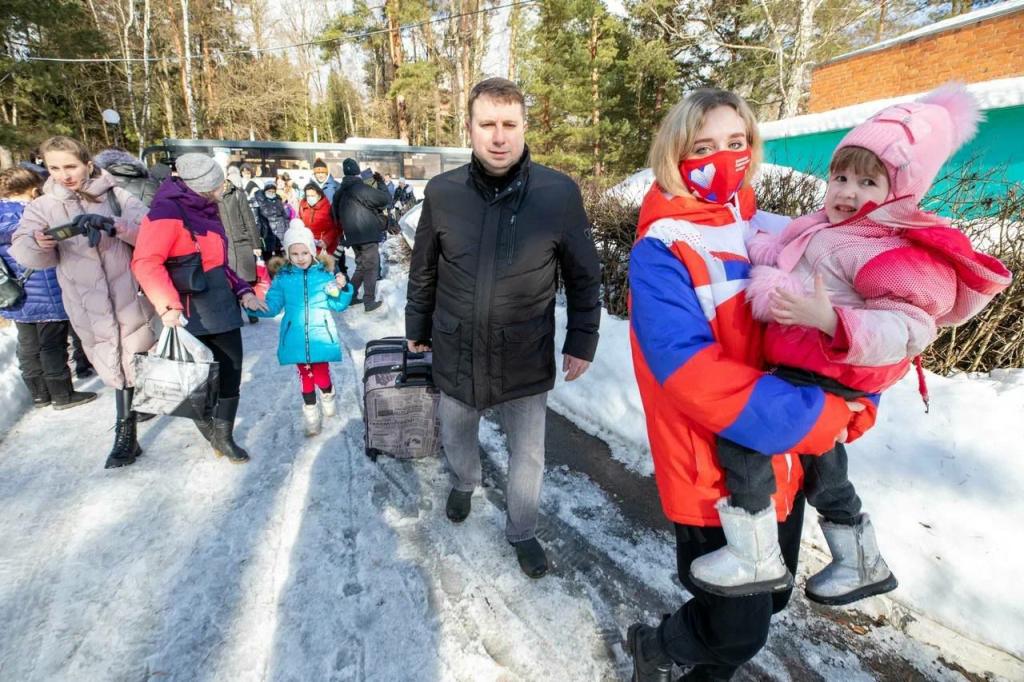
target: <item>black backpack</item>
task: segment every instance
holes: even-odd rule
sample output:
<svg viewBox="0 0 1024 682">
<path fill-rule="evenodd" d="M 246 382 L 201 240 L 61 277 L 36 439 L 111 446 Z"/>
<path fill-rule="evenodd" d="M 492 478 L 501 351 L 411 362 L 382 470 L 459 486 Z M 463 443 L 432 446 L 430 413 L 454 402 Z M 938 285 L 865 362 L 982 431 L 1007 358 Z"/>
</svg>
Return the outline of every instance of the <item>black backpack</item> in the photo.
<svg viewBox="0 0 1024 682">
<path fill-rule="evenodd" d="M 34 271 L 30 269 L 24 270 L 23 275 L 19 278 L 15 278 L 3 258 L 0 258 L 0 309 L 8 310 L 17 308 L 21 304 L 25 297 L 25 293 L 24 284 Z"/>
</svg>

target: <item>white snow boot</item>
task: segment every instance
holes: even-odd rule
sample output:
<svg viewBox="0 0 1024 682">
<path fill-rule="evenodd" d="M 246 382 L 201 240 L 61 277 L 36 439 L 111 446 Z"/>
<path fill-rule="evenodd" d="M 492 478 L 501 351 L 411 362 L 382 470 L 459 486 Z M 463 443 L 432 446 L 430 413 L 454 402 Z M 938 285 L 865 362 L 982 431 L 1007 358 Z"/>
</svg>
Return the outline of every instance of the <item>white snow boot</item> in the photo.
<svg viewBox="0 0 1024 682">
<path fill-rule="evenodd" d="M 321 426 L 320 410 L 316 404 L 312 405 L 306 405 L 304 404 L 302 408 L 303 413 L 304 431 L 306 436 L 315 436 L 320 432 Z"/>
<path fill-rule="evenodd" d="M 847 525 L 832 523 L 819 516 L 819 522 L 833 558 L 832 562 L 822 570 L 808 579 L 805 588 L 805 593 L 810 600 L 827 605 L 845 605 L 870 596 L 886 593 L 896 589 L 898 582 L 881 556 L 869 516 L 865 512 L 857 525 Z"/>
<path fill-rule="evenodd" d="M 778 540 L 778 530 L 774 502 L 755 515 L 729 504 L 729 498 L 723 498 L 716 504 L 727 543 L 724 547 L 695 559 L 690 566 L 690 577 L 697 586 L 711 593 L 724 596 L 739 596 L 773 592 L 792 588 L 794 578 L 783 561 Z"/>
<path fill-rule="evenodd" d="M 321 392 L 322 409 L 324 417 L 333 417 L 336 413 L 335 394 L 333 386 L 331 392 Z"/>
</svg>

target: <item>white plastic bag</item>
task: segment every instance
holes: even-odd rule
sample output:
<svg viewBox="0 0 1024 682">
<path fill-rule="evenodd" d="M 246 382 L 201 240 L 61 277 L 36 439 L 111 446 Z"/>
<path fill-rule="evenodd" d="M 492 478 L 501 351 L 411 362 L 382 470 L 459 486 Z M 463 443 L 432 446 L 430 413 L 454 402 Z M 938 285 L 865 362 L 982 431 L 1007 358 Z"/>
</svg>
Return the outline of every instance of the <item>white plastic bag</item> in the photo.
<svg viewBox="0 0 1024 682">
<path fill-rule="evenodd" d="M 212 351 L 182 327 L 165 327 L 162 332 L 153 350 L 145 354 L 136 354 L 133 360 L 136 379 L 133 407 L 136 411 L 198 419 L 209 414 L 217 397 L 219 381 L 219 368 L 213 357 Z"/>
</svg>

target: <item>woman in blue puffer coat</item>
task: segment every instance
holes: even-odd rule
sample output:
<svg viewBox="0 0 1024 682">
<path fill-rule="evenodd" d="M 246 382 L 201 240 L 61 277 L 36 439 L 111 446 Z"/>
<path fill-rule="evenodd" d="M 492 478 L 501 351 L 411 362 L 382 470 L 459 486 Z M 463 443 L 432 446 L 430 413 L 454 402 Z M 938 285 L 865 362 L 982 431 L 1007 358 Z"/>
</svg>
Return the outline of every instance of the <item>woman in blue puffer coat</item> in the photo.
<svg viewBox="0 0 1024 682">
<path fill-rule="evenodd" d="M 314 257 L 316 250 L 313 233 L 296 218 L 284 235 L 283 244 L 289 262 L 276 272 L 266 296 L 267 312 L 249 311 L 254 315 L 271 318 L 284 311 L 278 347 L 279 363 L 296 365 L 302 386 L 304 427 L 306 435 L 311 437 L 320 431 L 321 418 L 315 389 L 320 389 L 324 417 L 336 414 L 335 399 L 328 363 L 342 360 L 342 345 L 330 311 L 340 312 L 350 305 L 354 291 L 343 274 L 331 275 L 333 267 L 327 268 Z"/>
<path fill-rule="evenodd" d="M 29 389 L 35 408 L 53 404 L 54 409 L 62 410 L 89 402 L 97 398 L 93 392 L 78 392 L 74 390 L 68 365 L 68 336 L 70 328 L 55 268 L 28 272 L 12 258 L 9 252 L 12 236 L 20 221 L 25 206 L 38 195 L 44 179 L 34 172 L 24 168 L 11 168 L 0 173 L 0 256 L 9 272 L 23 284 L 25 295 L 21 302 L 12 308 L 0 310 L 0 316 L 15 322 L 18 335 L 17 355 L 22 378 Z"/>
</svg>

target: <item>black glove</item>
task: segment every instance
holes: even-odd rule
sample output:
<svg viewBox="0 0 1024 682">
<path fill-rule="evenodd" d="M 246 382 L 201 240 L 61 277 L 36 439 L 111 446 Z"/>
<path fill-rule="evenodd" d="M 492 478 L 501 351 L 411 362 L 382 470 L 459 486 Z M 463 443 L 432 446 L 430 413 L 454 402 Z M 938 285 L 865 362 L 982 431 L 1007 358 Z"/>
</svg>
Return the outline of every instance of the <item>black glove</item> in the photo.
<svg viewBox="0 0 1024 682">
<path fill-rule="evenodd" d="M 90 247 L 97 247 L 104 232 L 113 237 L 116 233 L 113 218 L 96 214 L 82 214 L 75 217 L 72 222 L 73 228 L 84 231 L 82 233 L 86 236 Z"/>
</svg>

